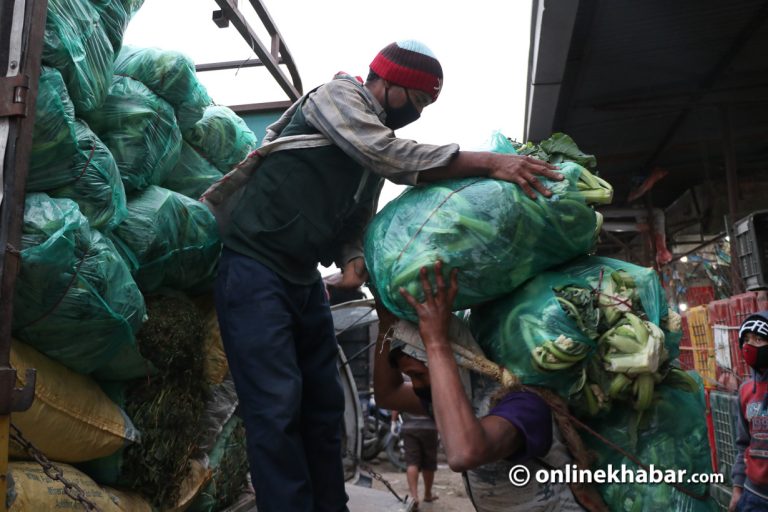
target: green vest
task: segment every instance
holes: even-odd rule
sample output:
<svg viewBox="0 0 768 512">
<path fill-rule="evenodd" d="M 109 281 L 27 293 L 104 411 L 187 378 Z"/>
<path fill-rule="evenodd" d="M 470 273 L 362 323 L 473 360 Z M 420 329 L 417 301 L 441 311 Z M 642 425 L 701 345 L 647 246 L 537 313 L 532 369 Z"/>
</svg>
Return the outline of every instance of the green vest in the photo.
<svg viewBox="0 0 768 512">
<path fill-rule="evenodd" d="M 367 171 L 335 145 L 322 147 L 288 150 L 273 153 L 264 159 L 232 207 L 230 221 L 221 227 L 223 243 L 226 247 L 257 260 L 290 282 L 305 285 L 315 282 L 320 276 L 317 269 L 318 263 L 329 267 L 344 242 L 350 241 L 355 237 L 346 221 L 361 207 L 373 207 L 382 181 L 380 177 Z M 308 124 L 300 107 L 280 136 L 320 133 Z"/>
</svg>

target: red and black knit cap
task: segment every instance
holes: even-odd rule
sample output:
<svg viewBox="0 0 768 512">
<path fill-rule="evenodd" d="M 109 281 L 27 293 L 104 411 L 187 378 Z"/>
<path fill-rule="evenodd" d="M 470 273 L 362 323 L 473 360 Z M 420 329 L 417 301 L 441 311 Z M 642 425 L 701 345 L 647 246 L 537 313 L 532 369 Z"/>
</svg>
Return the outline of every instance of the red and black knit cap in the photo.
<svg viewBox="0 0 768 512">
<path fill-rule="evenodd" d="M 442 67 L 430 49 L 421 42 L 413 40 L 406 40 L 389 44 L 377 54 L 370 65 L 370 69 L 380 77 L 397 85 L 407 88 L 425 92 L 431 96 L 433 101 L 437 99 L 442 87 L 443 79 Z"/>
</svg>

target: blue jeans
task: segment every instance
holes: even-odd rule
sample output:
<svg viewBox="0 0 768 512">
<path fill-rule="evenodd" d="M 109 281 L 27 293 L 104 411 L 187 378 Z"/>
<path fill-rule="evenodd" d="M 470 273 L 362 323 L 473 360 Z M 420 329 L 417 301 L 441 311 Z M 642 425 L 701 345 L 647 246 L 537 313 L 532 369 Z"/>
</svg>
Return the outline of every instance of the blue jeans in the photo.
<svg viewBox="0 0 768 512">
<path fill-rule="evenodd" d="M 341 433 L 344 408 L 344 398 L 337 366 L 337 344 L 330 309 L 321 280 L 309 286 L 295 285 L 283 279 L 258 261 L 224 248 L 214 293 L 222 338 L 239 399 L 241 412 L 246 428 L 248 456 L 258 512 L 347 512 L 341 449 Z"/>
<path fill-rule="evenodd" d="M 768 511 L 768 501 L 744 488 L 735 510 L 738 512 L 763 512 Z"/>
</svg>

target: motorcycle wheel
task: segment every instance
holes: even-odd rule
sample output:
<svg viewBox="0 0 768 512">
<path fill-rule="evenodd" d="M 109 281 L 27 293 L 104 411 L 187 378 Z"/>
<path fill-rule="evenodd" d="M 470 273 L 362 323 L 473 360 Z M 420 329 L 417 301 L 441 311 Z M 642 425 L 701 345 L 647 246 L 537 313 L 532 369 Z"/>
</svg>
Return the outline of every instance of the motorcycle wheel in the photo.
<svg viewBox="0 0 768 512">
<path fill-rule="evenodd" d="M 386 451 L 388 459 L 395 467 L 401 471 L 406 471 L 407 466 L 405 460 L 405 452 L 403 438 L 399 435 L 394 435 L 390 434 L 386 441 Z"/>
<path fill-rule="evenodd" d="M 372 416 L 367 416 L 364 422 L 362 446 L 361 449 L 361 456 L 363 460 L 369 461 L 376 457 L 380 453 L 383 448 L 383 444 L 381 436 L 381 422 Z"/>
</svg>

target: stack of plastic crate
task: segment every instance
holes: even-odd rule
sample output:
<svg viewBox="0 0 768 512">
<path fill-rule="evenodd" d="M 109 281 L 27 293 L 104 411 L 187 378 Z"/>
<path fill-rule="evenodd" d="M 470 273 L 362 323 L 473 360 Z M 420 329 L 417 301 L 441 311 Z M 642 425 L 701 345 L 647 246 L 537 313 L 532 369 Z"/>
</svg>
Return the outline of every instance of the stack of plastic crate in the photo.
<svg viewBox="0 0 768 512">
<path fill-rule="evenodd" d="M 709 491 L 721 507 L 721 510 L 727 510 L 727 506 L 730 501 L 732 485 L 731 476 L 731 470 L 736 460 L 737 450 L 736 446 L 737 426 L 737 417 L 735 413 L 738 402 L 738 394 L 711 390 L 708 394 L 714 433 L 714 447 L 717 459 L 717 471 L 725 476 L 723 484 L 712 484 Z"/>
<path fill-rule="evenodd" d="M 715 294 L 714 287 L 711 285 L 697 286 L 689 286 L 685 292 L 686 301 L 689 308 L 702 305 L 705 305 L 715 299 Z"/>
<path fill-rule="evenodd" d="M 733 352 L 733 337 L 737 335 L 737 328 L 733 327 L 731 298 L 711 302 L 707 307 L 709 323 L 712 329 L 714 346 L 715 346 L 715 357 L 716 371 L 719 377 L 722 374 L 730 374 L 736 377 L 736 384 L 738 384 L 742 378 L 738 370 L 739 360 L 740 355 Z"/>
<path fill-rule="evenodd" d="M 710 389 L 716 387 L 718 383 L 717 378 L 717 370 L 715 362 L 715 349 L 712 329 L 709 323 L 707 306 L 698 306 L 688 310 L 684 315 L 688 326 L 688 333 L 691 343 L 694 361 L 694 367 L 703 379 L 705 388 Z"/>
<path fill-rule="evenodd" d="M 741 275 L 747 290 L 764 289 L 768 286 L 768 210 L 755 211 L 750 215 L 737 221 L 734 225 L 735 238 L 735 246 L 738 257 L 737 263 L 739 266 Z"/>
<path fill-rule="evenodd" d="M 680 352 L 679 359 L 681 368 L 685 370 L 695 370 L 694 361 L 694 354 L 688 329 L 688 321 L 686 315 L 683 315 L 681 319 L 682 325 L 682 336 L 679 345 Z"/>
<path fill-rule="evenodd" d="M 737 416 L 735 414 L 738 402 L 738 394 L 713 390 L 709 393 L 714 429 L 715 444 L 717 455 L 719 472 L 723 474 L 727 485 L 731 485 L 731 470 L 736 459 Z"/>
</svg>

